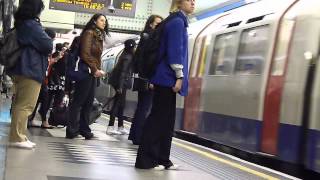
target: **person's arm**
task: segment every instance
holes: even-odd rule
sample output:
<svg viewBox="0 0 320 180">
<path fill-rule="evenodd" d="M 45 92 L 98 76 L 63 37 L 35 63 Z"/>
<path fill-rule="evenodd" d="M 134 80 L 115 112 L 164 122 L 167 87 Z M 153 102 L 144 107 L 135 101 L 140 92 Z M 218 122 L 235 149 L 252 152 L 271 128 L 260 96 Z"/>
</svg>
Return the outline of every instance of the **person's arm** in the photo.
<svg viewBox="0 0 320 180">
<path fill-rule="evenodd" d="M 31 33 L 28 33 L 32 38 L 31 42 L 32 46 L 40 52 L 45 55 L 50 55 L 48 54 L 52 53 L 53 45 L 53 41 L 45 32 L 42 28 L 41 24 L 40 23 L 35 21 L 31 21 L 31 22 L 27 24 L 27 27 L 30 32 Z"/>
<path fill-rule="evenodd" d="M 175 73 L 177 79 L 179 79 L 183 78 L 183 73 L 182 69 L 184 68 L 182 64 L 183 60 L 183 34 L 185 27 L 184 28 L 184 23 L 181 19 L 178 18 L 174 19 L 170 23 L 168 27 L 168 35 L 167 40 L 168 38 L 167 53 L 168 61 L 170 65 L 170 66 Z"/>
<path fill-rule="evenodd" d="M 98 69 L 96 65 L 97 59 L 93 57 L 91 53 L 92 43 L 94 39 L 94 35 L 92 31 L 86 30 L 81 38 L 80 49 L 80 56 L 83 61 L 90 67 L 92 74 L 96 74 L 95 73 Z"/>
</svg>

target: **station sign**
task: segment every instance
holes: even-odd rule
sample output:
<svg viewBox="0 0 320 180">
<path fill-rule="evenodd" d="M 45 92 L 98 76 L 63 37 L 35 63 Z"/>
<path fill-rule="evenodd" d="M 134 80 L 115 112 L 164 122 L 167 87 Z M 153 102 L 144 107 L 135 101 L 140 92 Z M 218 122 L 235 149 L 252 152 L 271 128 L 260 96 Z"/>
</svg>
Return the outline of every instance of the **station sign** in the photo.
<svg viewBox="0 0 320 180">
<path fill-rule="evenodd" d="M 50 0 L 49 9 L 69 11 L 81 13 L 101 13 L 107 15 L 117 16 L 130 17 L 135 17 L 136 5 L 136 0 Z"/>
</svg>

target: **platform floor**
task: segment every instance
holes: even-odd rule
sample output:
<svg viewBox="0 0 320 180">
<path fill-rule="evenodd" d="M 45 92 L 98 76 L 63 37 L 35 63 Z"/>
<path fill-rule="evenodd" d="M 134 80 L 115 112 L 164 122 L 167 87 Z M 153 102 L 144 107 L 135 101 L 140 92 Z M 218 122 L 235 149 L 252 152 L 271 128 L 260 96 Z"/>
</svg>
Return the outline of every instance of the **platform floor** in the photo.
<svg viewBox="0 0 320 180">
<path fill-rule="evenodd" d="M 105 134 L 106 126 L 108 119 L 108 115 L 103 115 L 97 122 L 92 125 L 93 133 L 99 138 L 96 140 L 84 140 L 84 138 L 71 140 L 64 138 L 65 134 L 65 128 L 57 128 L 49 130 L 45 130 L 40 128 L 33 128 L 29 130 L 30 139 L 38 145 L 34 150 L 26 150 L 8 147 L 7 144 L 7 136 L 10 126 L 9 108 L 10 100 L 2 98 L 2 102 L 0 108 L 0 180 L 211 180 L 220 179 L 225 180 L 234 179 L 241 180 L 270 179 L 274 180 L 279 179 L 296 179 L 296 178 L 244 161 L 235 157 L 218 152 L 201 146 L 177 139 L 173 140 L 171 158 L 173 162 L 180 165 L 179 170 L 166 170 L 162 171 L 148 170 L 141 170 L 134 168 L 136 153 L 138 146 L 133 145 L 127 140 L 127 136 L 110 136 Z M 129 128 L 130 124 L 126 122 L 126 128 Z"/>
</svg>

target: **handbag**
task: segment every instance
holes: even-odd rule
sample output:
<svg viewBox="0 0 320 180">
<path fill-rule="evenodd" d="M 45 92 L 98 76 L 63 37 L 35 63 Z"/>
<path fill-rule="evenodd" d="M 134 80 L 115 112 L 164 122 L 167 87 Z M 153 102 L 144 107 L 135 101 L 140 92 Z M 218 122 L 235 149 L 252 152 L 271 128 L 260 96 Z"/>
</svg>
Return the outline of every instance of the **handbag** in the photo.
<svg viewBox="0 0 320 180">
<path fill-rule="evenodd" d="M 0 64 L 4 65 L 7 68 L 11 68 L 15 66 L 20 60 L 22 49 L 23 47 L 19 44 L 18 40 L 17 33 L 16 29 L 12 29 L 7 33 L 6 33 L 4 37 L 1 41 L 0 50 Z"/>
<path fill-rule="evenodd" d="M 131 90 L 135 91 L 139 91 L 144 92 L 149 91 L 149 86 L 150 84 L 148 79 L 143 78 L 139 77 L 136 77 L 134 78 L 133 89 Z"/>
</svg>

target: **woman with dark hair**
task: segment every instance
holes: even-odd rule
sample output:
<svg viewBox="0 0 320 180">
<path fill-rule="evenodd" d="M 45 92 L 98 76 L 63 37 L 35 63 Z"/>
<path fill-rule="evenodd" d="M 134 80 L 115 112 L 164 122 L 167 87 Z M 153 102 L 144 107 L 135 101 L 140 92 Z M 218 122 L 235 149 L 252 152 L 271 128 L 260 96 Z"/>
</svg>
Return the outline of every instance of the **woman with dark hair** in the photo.
<svg viewBox="0 0 320 180">
<path fill-rule="evenodd" d="M 15 20 L 15 26 L 17 34 L 17 38 L 22 48 L 21 57 L 17 64 L 12 68 L 8 69 L 9 74 L 12 75 L 15 86 L 15 97 L 12 103 L 12 116 L 10 136 L 10 145 L 16 147 L 31 149 L 35 147 L 35 143 L 30 142 L 26 135 L 28 117 L 32 112 L 36 104 L 39 94 L 41 86 L 45 76 L 48 64 L 48 57 L 52 50 L 53 46 L 52 40 L 44 31 L 40 23 L 39 16 L 44 7 L 42 0 L 23 0 L 14 16 Z"/>
<path fill-rule="evenodd" d="M 82 32 L 80 36 L 80 59 L 84 64 L 88 66 L 88 75 L 81 80 L 76 81 L 74 90 L 73 99 L 70 106 L 69 113 L 69 117 L 66 134 L 66 138 L 72 139 L 78 136 L 79 134 L 83 136 L 88 140 L 92 139 L 94 136 L 89 126 L 89 121 L 90 113 L 94 99 L 96 86 L 98 81 L 100 77 L 104 76 L 105 72 L 101 70 L 101 56 L 103 48 L 103 41 L 108 31 L 107 26 L 107 20 L 104 14 L 95 14 L 86 25 Z"/>
<path fill-rule="evenodd" d="M 50 103 L 52 98 L 52 94 L 48 91 L 48 75 L 51 68 L 50 67 L 53 62 L 56 62 L 56 59 L 52 57 L 51 53 L 48 58 L 48 68 L 46 73 L 47 75 L 43 83 L 42 84 L 37 102 L 32 114 L 29 116 L 28 123 L 28 127 L 39 127 L 38 125 L 35 125 L 34 120 L 37 110 L 40 115 L 41 119 L 42 122 L 40 127 L 45 129 L 52 129 L 53 127 L 49 125 L 48 120 L 46 117 L 47 113 L 49 109 Z M 46 28 L 45 31 L 47 34 L 51 39 L 55 39 L 56 34 L 54 30 Z M 41 104 L 41 105 L 38 111 L 38 108 L 39 104 Z M 60 57 L 55 57 L 58 58 Z"/>
<path fill-rule="evenodd" d="M 144 126 L 147 115 L 147 114 L 150 110 L 152 105 L 152 98 L 153 94 L 151 89 L 153 86 L 151 83 L 149 89 L 137 89 L 138 91 L 138 103 L 135 112 L 132 125 L 131 124 L 130 133 L 128 139 L 130 140 L 136 145 L 140 144 L 141 140 L 143 126 Z M 143 60 L 139 57 L 141 52 L 144 48 L 144 42 L 156 28 L 157 26 L 163 19 L 161 16 L 157 15 L 151 15 L 148 19 L 146 23 L 145 27 L 141 35 L 140 41 L 135 54 L 135 60 L 134 64 L 136 73 L 139 73 L 139 79 L 136 79 L 136 81 L 139 81 L 140 85 L 138 86 L 141 86 L 146 87 L 144 86 L 146 85 L 141 85 L 141 83 L 146 84 L 147 87 L 148 85 L 148 81 L 141 69 L 142 64 L 144 60 Z"/>
<path fill-rule="evenodd" d="M 157 15 L 152 15 L 147 19 L 143 32 L 141 33 L 148 33 L 152 32 L 163 19 L 161 16 Z"/>
</svg>

